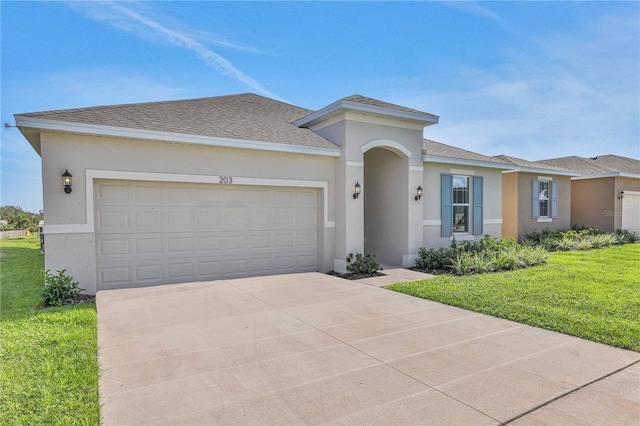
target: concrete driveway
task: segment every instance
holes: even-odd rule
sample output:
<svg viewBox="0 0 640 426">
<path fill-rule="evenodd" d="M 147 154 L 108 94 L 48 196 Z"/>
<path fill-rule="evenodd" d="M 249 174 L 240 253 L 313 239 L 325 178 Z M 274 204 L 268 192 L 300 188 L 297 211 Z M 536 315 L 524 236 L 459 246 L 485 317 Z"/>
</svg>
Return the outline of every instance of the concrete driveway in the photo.
<svg viewBox="0 0 640 426">
<path fill-rule="evenodd" d="M 495 424 L 513 421 L 517 424 L 640 424 L 640 354 L 384 290 L 364 282 L 349 281 L 319 273 L 309 273 L 98 292 L 97 296 L 99 359 L 101 365 L 100 392 L 104 425 L 147 424 Z"/>
</svg>

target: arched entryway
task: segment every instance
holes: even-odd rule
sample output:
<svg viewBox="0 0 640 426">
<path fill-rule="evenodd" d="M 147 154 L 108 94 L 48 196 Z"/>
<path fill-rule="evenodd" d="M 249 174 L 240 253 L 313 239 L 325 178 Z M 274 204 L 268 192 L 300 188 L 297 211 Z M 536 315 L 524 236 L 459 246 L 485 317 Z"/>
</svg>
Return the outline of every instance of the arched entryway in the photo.
<svg viewBox="0 0 640 426">
<path fill-rule="evenodd" d="M 401 147 L 389 145 L 378 145 L 367 150 L 364 154 L 364 244 L 365 254 L 375 254 L 379 262 L 390 265 L 402 265 L 403 254 L 407 254 L 408 240 L 408 177 L 409 172 L 407 151 Z"/>
</svg>

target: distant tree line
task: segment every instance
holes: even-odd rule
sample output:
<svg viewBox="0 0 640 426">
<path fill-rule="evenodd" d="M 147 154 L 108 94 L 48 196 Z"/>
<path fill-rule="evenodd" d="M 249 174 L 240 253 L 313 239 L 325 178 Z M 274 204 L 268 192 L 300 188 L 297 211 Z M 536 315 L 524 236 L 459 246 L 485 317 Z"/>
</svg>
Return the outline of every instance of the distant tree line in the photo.
<svg viewBox="0 0 640 426">
<path fill-rule="evenodd" d="M 20 206 L 2 206 L 0 209 L 0 220 L 6 220 L 7 224 L 0 225 L 0 230 L 28 230 L 32 232 L 36 232 L 39 221 L 43 219 L 43 212 L 42 210 L 37 213 L 26 212 Z"/>
</svg>

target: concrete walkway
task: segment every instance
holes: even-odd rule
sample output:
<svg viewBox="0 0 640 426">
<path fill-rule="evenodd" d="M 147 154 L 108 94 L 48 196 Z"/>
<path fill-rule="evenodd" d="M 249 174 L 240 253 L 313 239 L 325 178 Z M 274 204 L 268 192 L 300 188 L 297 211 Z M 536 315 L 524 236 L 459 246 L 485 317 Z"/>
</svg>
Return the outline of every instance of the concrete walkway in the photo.
<svg viewBox="0 0 640 426">
<path fill-rule="evenodd" d="M 512 421 L 516 424 L 640 424 L 640 354 L 400 294 L 361 282 L 349 281 L 319 273 L 309 273 L 98 292 L 97 296 L 99 359 L 102 371 L 99 382 L 103 425 L 148 424 L 498 424 Z"/>
</svg>

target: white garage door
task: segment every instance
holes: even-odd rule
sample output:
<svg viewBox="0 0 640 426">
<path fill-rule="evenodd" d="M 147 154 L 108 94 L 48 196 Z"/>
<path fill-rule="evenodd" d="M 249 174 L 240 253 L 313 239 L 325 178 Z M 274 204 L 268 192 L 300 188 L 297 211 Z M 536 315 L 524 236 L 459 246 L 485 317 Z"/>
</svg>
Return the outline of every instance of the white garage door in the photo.
<svg viewBox="0 0 640 426">
<path fill-rule="evenodd" d="M 622 229 L 632 231 L 640 234 L 640 192 L 625 191 L 624 197 L 622 200 Z"/>
<path fill-rule="evenodd" d="M 97 180 L 94 187 L 96 232 L 98 289 L 138 286 L 286 273 L 317 271 L 318 222 L 317 189 L 168 183 Z"/>
</svg>

